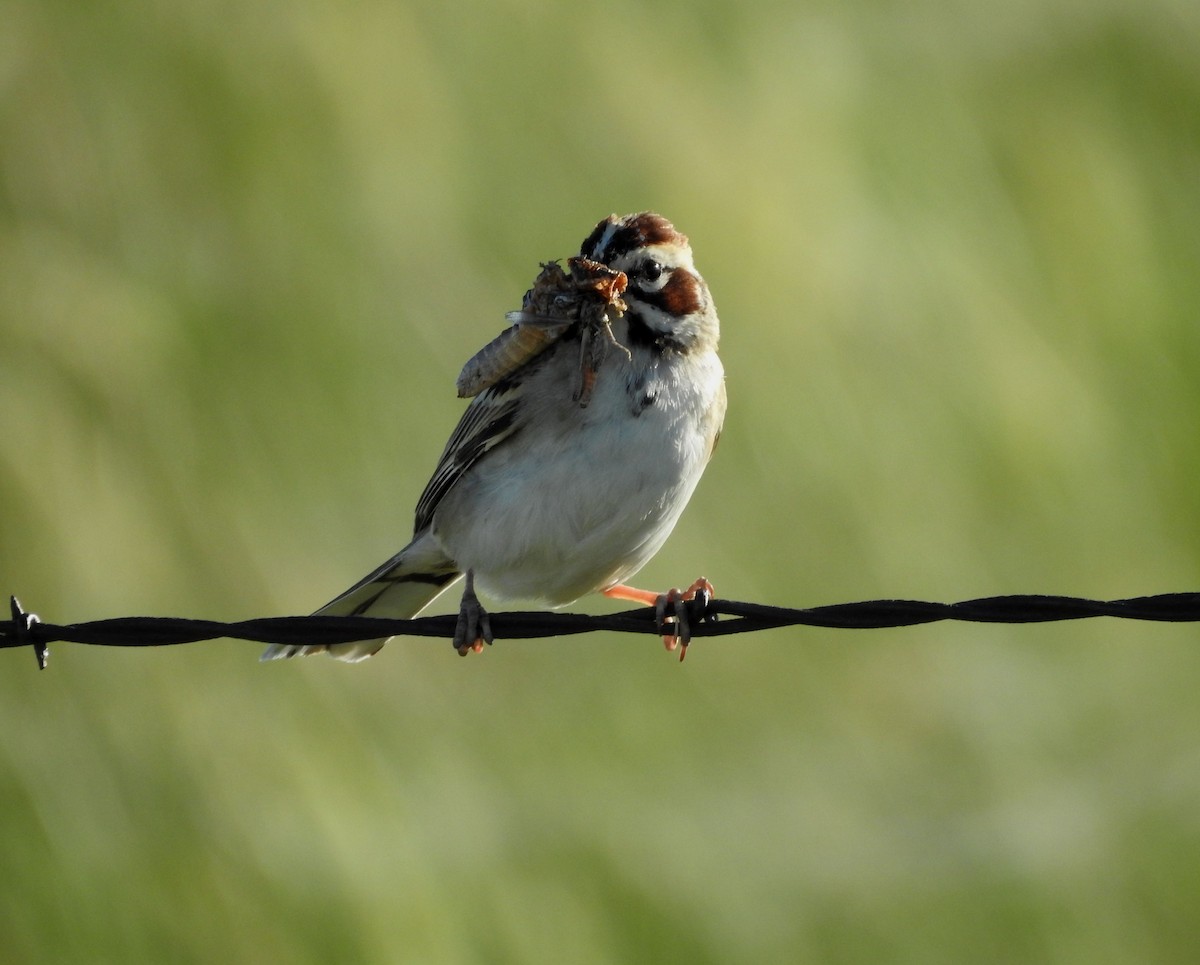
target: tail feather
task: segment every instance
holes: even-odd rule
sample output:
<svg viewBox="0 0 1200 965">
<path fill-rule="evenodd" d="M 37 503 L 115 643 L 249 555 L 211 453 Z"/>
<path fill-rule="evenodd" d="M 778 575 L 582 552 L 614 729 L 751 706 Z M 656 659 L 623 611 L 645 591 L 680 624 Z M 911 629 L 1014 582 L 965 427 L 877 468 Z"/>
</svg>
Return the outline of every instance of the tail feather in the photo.
<svg viewBox="0 0 1200 965">
<path fill-rule="evenodd" d="M 455 564 L 428 534 L 417 538 L 398 554 L 317 611 L 315 615 L 339 615 L 370 616 L 405 619 L 415 616 L 462 575 Z M 389 638 L 339 644 L 288 645 L 276 643 L 268 647 L 260 659 L 266 661 L 327 651 L 338 660 L 358 663 L 379 651 Z"/>
</svg>

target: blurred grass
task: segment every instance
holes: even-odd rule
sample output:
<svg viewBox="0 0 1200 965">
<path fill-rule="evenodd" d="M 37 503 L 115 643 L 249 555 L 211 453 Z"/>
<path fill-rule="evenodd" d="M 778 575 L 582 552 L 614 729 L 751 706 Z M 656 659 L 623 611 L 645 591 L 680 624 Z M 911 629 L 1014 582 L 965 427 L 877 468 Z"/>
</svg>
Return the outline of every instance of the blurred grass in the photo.
<svg viewBox="0 0 1200 965">
<path fill-rule="evenodd" d="M 947 599 L 1014 591 L 1126 596 L 1200 586 L 1200 271 L 1200 13 L 1185 2 L 822 4 L 552 4 L 76 3 L 5 0 L 0 54 L 0 586 L 55 622 L 139 613 L 233 618 L 308 611 L 396 549 L 408 534 L 411 507 L 459 410 L 451 385 L 462 361 L 497 330 L 543 258 L 568 254 L 605 213 L 655 207 L 689 233 L 721 310 L 732 409 L 720 450 L 686 517 L 642 582 L 662 586 L 706 572 L 729 597 L 801 605 L 893 595 Z M 425 641 L 398 645 L 358 670 L 321 662 L 259 667 L 253 647 L 231 643 L 136 654 L 56 646 L 47 675 L 14 652 L 0 681 L 0 928 L 9 961 L 1177 962 L 1194 956 L 1200 851 L 1200 657 L 1195 628 L 1096 622 L 1025 628 L 946 626 L 869 633 L 781 632 L 697 647 L 683 670 L 644 642 L 598 638 L 504 645 L 466 662 Z"/>
</svg>

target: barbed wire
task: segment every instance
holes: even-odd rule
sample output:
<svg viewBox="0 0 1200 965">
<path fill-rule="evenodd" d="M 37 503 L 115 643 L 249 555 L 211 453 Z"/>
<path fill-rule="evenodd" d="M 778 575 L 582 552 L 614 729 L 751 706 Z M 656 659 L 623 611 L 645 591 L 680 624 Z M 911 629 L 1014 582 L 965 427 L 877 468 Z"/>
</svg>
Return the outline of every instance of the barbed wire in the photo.
<svg viewBox="0 0 1200 965">
<path fill-rule="evenodd" d="M 907 600 L 876 600 L 797 609 L 716 599 L 689 601 L 687 617 L 692 639 L 792 626 L 846 629 L 875 629 L 905 627 L 944 621 L 1016 624 L 1072 620 L 1103 616 L 1155 622 L 1200 622 L 1200 592 L 1184 592 L 1106 601 L 1051 595 L 1014 595 L 980 598 L 950 604 Z M 180 618 L 125 617 L 62 625 L 42 622 L 35 614 L 25 612 L 15 596 L 10 598 L 11 619 L 0 624 L 0 649 L 32 646 L 39 667 L 45 669 L 50 642 L 126 647 L 167 646 L 225 638 L 289 645 L 338 644 L 400 635 L 453 639 L 457 618 L 455 614 L 404 619 L 316 615 L 261 618 L 232 622 Z M 601 631 L 671 635 L 675 625 L 658 621 L 653 606 L 609 614 L 596 615 L 539 611 L 516 611 L 490 614 L 491 627 L 496 639 L 533 639 Z"/>
</svg>

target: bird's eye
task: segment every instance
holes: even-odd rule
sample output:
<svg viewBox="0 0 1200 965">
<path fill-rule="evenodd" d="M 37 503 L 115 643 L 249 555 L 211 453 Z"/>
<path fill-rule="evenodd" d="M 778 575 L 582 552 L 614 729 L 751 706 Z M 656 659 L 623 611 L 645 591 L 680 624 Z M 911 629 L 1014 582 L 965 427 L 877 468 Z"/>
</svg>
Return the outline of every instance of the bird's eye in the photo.
<svg viewBox="0 0 1200 965">
<path fill-rule="evenodd" d="M 648 260 L 640 265 L 635 272 L 635 284 L 644 292 L 656 292 L 661 290 L 667 283 L 670 277 L 670 269 L 664 268 L 664 266 L 656 261 Z"/>
</svg>

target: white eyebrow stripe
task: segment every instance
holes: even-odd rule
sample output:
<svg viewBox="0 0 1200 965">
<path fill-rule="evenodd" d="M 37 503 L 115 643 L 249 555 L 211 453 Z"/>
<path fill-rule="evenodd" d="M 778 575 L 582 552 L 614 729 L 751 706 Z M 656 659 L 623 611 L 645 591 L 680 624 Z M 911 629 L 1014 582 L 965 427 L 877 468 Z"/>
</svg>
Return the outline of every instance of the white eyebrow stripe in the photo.
<svg viewBox="0 0 1200 965">
<path fill-rule="evenodd" d="M 690 247 L 674 245 L 654 245 L 639 249 L 644 255 L 649 255 L 659 262 L 665 270 L 674 270 L 678 268 L 684 268 L 694 271 L 693 256 Z"/>
<path fill-rule="evenodd" d="M 651 245 L 627 252 L 610 264 L 610 267 L 618 267 L 622 270 L 630 269 L 648 257 L 660 263 L 666 273 L 682 268 L 695 272 L 693 257 L 690 248 L 673 245 Z"/>
</svg>

